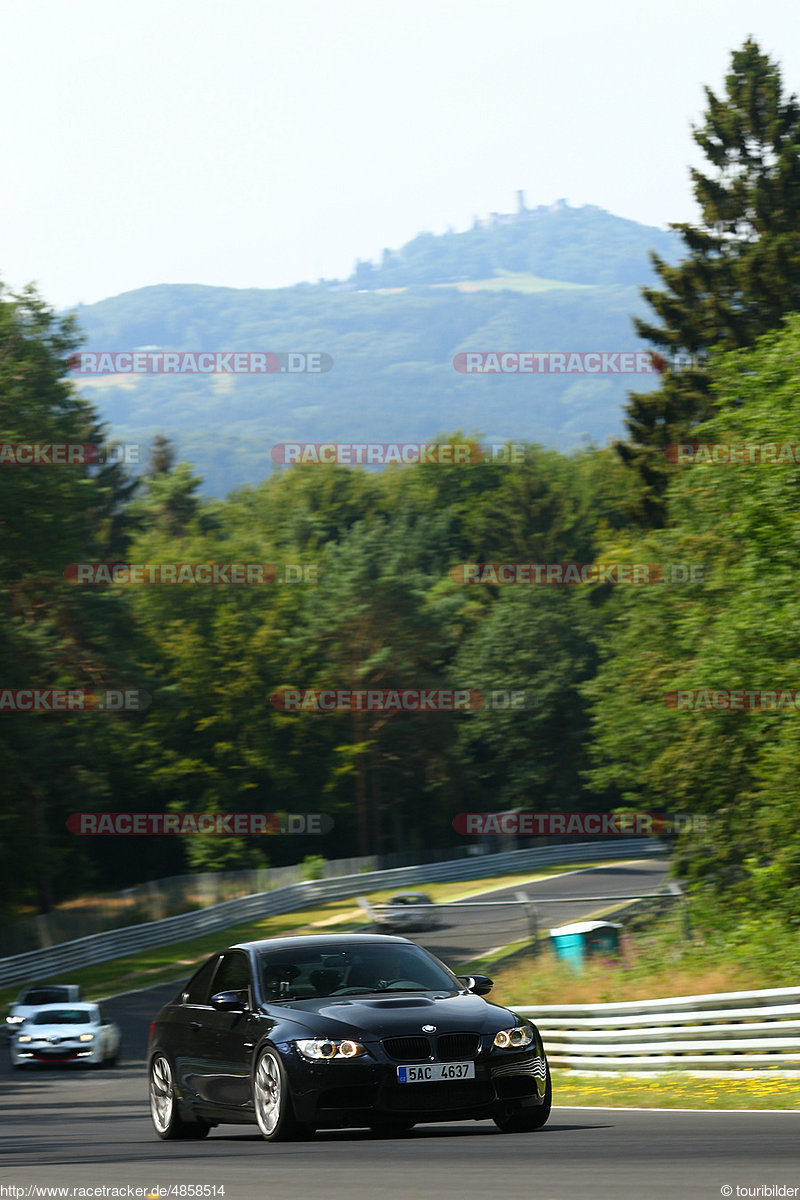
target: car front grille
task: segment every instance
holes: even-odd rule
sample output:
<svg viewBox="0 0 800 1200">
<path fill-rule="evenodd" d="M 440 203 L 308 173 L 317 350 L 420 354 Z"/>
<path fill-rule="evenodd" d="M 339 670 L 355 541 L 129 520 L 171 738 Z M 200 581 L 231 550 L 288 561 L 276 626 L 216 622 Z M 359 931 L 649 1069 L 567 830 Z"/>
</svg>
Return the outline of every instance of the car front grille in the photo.
<svg viewBox="0 0 800 1200">
<path fill-rule="evenodd" d="M 383 1040 L 383 1047 L 389 1057 L 398 1062 L 418 1062 L 436 1059 L 443 1061 L 461 1061 L 475 1058 L 480 1048 L 480 1035 L 476 1033 L 457 1033 L 443 1033 L 437 1037 L 415 1036 L 392 1037 Z"/>
<path fill-rule="evenodd" d="M 428 1037 L 422 1036 L 389 1037 L 383 1040 L 383 1047 L 388 1056 L 399 1062 L 407 1062 L 426 1061 L 432 1057 L 431 1041 Z"/>
<path fill-rule="evenodd" d="M 450 1033 L 440 1035 L 437 1040 L 437 1053 L 440 1060 L 445 1061 L 457 1061 L 473 1059 L 477 1056 L 480 1046 L 480 1035 L 473 1033 Z"/>
</svg>

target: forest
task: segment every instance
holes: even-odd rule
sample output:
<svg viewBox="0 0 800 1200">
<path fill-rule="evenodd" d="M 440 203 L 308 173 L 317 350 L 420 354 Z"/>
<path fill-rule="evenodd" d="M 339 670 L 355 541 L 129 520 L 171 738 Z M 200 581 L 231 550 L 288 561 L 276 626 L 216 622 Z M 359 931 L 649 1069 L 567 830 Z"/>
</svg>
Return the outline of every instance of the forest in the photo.
<svg viewBox="0 0 800 1200">
<path fill-rule="evenodd" d="M 676 860 L 689 880 L 746 912 L 768 906 L 787 925 L 800 922 L 800 838 L 795 753 L 800 745 L 800 719 L 794 702 L 678 706 L 675 694 L 769 693 L 792 698 L 798 677 L 798 466 L 791 455 L 675 456 L 675 445 L 794 446 L 800 373 L 800 111 L 784 94 L 777 68 L 750 42 L 734 53 L 724 97 L 708 92 L 708 114 L 695 134 L 715 173 L 693 175 L 702 221 L 675 230 L 685 244 L 679 265 L 654 257 L 656 283 L 642 292 L 655 317 L 637 319 L 637 335 L 664 359 L 655 387 L 628 396 L 620 440 L 562 452 L 526 436 L 522 455 L 387 466 L 381 471 L 334 464 L 298 464 L 214 498 L 165 433 L 153 437 L 139 475 L 107 452 L 117 436 L 70 376 L 70 357 L 83 342 L 76 320 L 53 311 L 35 289 L 0 293 L 0 426 L 3 444 L 91 444 L 101 449 L 97 462 L 3 463 L 0 492 L 0 867 L 5 921 L 25 908 L 43 911 L 78 893 L 186 871 L 278 865 L 316 853 L 328 858 L 465 843 L 452 821 L 463 812 L 676 812 L 704 818 L 700 830 L 676 842 Z M 325 836 L 77 837 L 67 823 L 75 813 L 323 813 L 329 820 Z M 391 692 L 415 689 L 525 694 L 524 704 L 427 709 L 345 706 L 329 711 L 275 704 L 275 694 L 321 689 Z M 257 584 L 96 581 L 84 564 L 271 564 Z M 13 694 L 35 688 L 144 694 L 141 707 L 29 712 L 14 707 Z M 562 572 L 506 576 L 461 570 L 463 564 L 560 564 Z M 439 441 L 481 440 L 485 427 L 459 424 L 440 432 Z M 616 564 L 616 575 L 564 570 L 568 564 Z"/>
</svg>

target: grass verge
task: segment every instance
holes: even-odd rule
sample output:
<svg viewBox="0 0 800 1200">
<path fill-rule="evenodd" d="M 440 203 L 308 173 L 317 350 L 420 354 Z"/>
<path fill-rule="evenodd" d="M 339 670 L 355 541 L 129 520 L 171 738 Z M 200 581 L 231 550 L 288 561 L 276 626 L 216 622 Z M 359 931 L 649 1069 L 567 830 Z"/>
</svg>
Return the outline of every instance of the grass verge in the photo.
<svg viewBox="0 0 800 1200">
<path fill-rule="evenodd" d="M 757 931 L 750 929 L 746 938 L 737 930 L 726 936 L 717 928 L 695 925 L 690 941 L 685 937 L 678 909 L 669 914 L 638 923 L 633 917 L 626 920 L 618 957 L 599 956 L 586 961 L 580 971 L 554 956 L 548 945 L 540 943 L 539 954 L 522 954 L 512 961 L 499 963 L 491 971 L 499 1004 L 526 1004 L 603 1003 L 798 986 L 800 975 L 800 947 L 795 933 L 764 917 Z M 471 965 L 473 970 L 481 970 L 477 961 Z"/>
<path fill-rule="evenodd" d="M 583 1076 L 571 1071 L 552 1069 L 554 1106 L 596 1106 L 652 1108 L 745 1109 L 796 1109 L 800 1106 L 799 1079 L 776 1076 L 745 1078 L 699 1078 L 680 1072 L 657 1074 L 643 1078 L 623 1075 Z"/>
</svg>

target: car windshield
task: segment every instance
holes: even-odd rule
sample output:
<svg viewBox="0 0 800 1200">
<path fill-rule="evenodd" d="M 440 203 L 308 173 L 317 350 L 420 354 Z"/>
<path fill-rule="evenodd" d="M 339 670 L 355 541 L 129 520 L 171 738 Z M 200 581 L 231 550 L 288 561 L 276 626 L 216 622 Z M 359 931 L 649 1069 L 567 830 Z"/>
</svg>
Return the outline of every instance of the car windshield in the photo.
<svg viewBox="0 0 800 1200">
<path fill-rule="evenodd" d="M 459 990 L 460 984 L 439 963 L 417 946 L 383 943 L 368 943 L 360 945 L 327 945 L 262 952 L 258 961 L 264 997 L 269 1001 L 298 1000 L 361 993 L 394 991 L 445 992 L 452 994 Z"/>
<path fill-rule="evenodd" d="M 92 1019 L 91 1013 L 85 1009 L 64 1008 L 66 1009 L 53 1009 L 36 1013 L 31 1019 L 31 1023 L 37 1025 L 60 1024 L 86 1024 L 91 1023 Z"/>
<path fill-rule="evenodd" d="M 63 1002 L 69 998 L 69 994 L 66 988 L 56 987 L 50 988 L 38 988 L 32 989 L 24 993 L 19 1003 L 25 1005 L 40 1005 Z"/>
</svg>

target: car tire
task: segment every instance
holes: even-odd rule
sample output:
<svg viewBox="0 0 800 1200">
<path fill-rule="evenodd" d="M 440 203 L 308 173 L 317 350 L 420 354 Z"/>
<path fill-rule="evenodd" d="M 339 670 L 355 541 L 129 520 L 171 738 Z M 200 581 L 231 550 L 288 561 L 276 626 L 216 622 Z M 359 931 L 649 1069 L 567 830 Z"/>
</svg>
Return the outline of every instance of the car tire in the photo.
<svg viewBox="0 0 800 1200">
<path fill-rule="evenodd" d="M 210 1125 L 203 1121 L 185 1121 L 179 1116 L 175 1088 L 173 1069 L 168 1059 L 162 1054 L 155 1054 L 149 1069 L 149 1093 L 151 1117 L 156 1132 L 162 1140 L 187 1140 L 204 1138 L 210 1130 Z"/>
<path fill-rule="evenodd" d="M 110 1055 L 101 1060 L 100 1066 L 105 1069 L 108 1069 L 117 1065 L 119 1057 L 119 1048 Z"/>
<path fill-rule="evenodd" d="M 264 1140 L 275 1142 L 297 1140 L 313 1136 L 315 1130 L 313 1126 L 298 1122 L 295 1115 L 286 1071 L 280 1056 L 274 1048 L 266 1047 L 257 1057 L 253 1075 L 253 1100 L 257 1124 Z"/>
<path fill-rule="evenodd" d="M 541 1105 L 525 1107 L 518 1103 L 512 1106 L 507 1106 L 500 1112 L 494 1115 L 493 1120 L 502 1133 L 532 1132 L 541 1129 L 547 1122 L 551 1113 L 552 1101 L 552 1086 L 549 1065 L 547 1069 L 545 1097 Z"/>
</svg>

